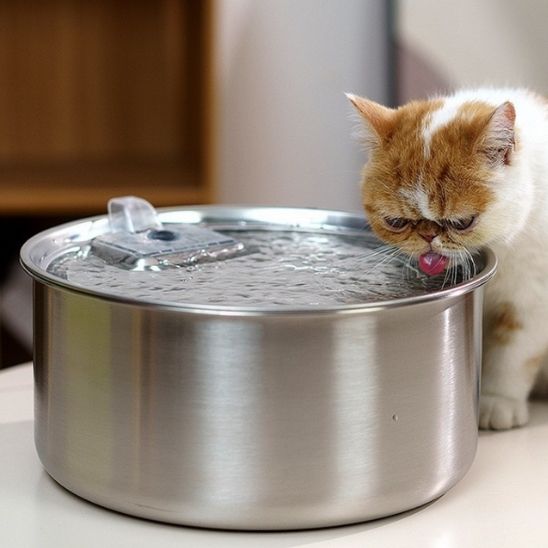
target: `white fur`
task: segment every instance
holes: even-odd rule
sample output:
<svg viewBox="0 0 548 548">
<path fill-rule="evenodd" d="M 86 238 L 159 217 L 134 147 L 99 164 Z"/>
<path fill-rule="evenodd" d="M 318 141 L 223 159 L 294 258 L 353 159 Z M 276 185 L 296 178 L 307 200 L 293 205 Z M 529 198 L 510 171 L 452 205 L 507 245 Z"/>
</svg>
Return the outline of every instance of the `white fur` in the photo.
<svg viewBox="0 0 548 548">
<path fill-rule="evenodd" d="M 517 148 L 509 166 L 500 165 L 492 183 L 495 199 L 493 204 L 480 218 L 478 228 L 484 231 L 486 243 L 495 251 L 499 261 L 498 273 L 486 288 L 485 310 L 487 319 L 503 303 L 508 303 L 515 311 L 517 320 L 524 328 L 516 331 L 506 344 L 494 341 L 487 332 L 485 337 L 480 424 L 484 428 L 504 429 L 527 423 L 527 398 L 535 382 L 535 377 L 525 364 L 528 360 L 544 354 L 548 348 L 548 106 L 542 99 L 523 89 L 484 89 L 460 91 L 446 101 L 440 113 L 429 125 L 430 134 L 462 103 L 473 100 L 485 101 L 496 107 L 507 101 L 512 101 L 516 111 Z M 543 374 L 548 375 L 548 363 Z"/>
<path fill-rule="evenodd" d="M 458 109 L 462 104 L 462 101 L 455 98 L 446 98 L 443 102 L 442 106 L 427 117 L 423 126 L 422 135 L 425 159 L 430 157 L 430 148 L 433 135 L 438 131 L 449 123 L 456 117 Z"/>
<path fill-rule="evenodd" d="M 436 215 L 430 208 L 430 199 L 426 191 L 419 185 L 414 189 L 401 189 L 401 193 L 410 204 L 417 208 L 423 217 L 430 220 L 436 220 Z"/>
</svg>

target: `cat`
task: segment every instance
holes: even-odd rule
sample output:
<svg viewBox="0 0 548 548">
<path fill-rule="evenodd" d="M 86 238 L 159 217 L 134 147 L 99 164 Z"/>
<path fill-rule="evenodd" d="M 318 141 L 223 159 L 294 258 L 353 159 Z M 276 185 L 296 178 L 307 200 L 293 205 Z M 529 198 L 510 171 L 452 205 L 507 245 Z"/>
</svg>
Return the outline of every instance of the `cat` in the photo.
<svg viewBox="0 0 548 548">
<path fill-rule="evenodd" d="M 528 423 L 528 397 L 534 387 L 548 384 L 548 365 L 544 357 L 548 347 L 548 101 L 526 89 L 481 88 L 456 91 L 453 95 L 411 102 L 394 110 L 355 95 L 347 94 L 363 121 L 369 157 L 363 171 L 362 201 L 370 226 L 380 238 L 418 260 L 419 269 L 430 275 L 439 275 L 462 261 L 483 246 L 490 246 L 498 258 L 498 272 L 486 288 L 484 312 L 484 344 L 479 419 L 480 428 L 502 430 Z"/>
</svg>

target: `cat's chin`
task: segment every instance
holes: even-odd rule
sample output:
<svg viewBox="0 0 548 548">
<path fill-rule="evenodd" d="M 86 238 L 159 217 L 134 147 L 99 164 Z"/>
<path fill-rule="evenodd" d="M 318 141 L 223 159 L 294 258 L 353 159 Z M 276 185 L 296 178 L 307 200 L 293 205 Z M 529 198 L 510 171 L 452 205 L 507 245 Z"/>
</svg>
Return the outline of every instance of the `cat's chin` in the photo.
<svg viewBox="0 0 548 548">
<path fill-rule="evenodd" d="M 435 276 L 440 274 L 444 272 L 447 267 L 449 262 L 449 258 L 444 255 L 439 254 L 433 251 L 429 251 L 419 256 L 418 263 L 419 269 L 424 273 L 430 276 Z"/>
</svg>

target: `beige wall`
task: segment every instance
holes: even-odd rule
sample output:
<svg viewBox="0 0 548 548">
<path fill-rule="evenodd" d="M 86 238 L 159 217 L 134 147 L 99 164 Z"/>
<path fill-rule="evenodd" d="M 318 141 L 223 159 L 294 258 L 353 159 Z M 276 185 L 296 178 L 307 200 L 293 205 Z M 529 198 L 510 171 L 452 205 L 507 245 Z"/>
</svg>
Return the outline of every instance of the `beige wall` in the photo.
<svg viewBox="0 0 548 548">
<path fill-rule="evenodd" d="M 356 124 L 351 118 L 352 109 L 344 95 L 347 91 L 368 95 L 376 100 L 385 101 L 387 96 L 386 33 L 386 12 L 384 0 L 217 0 L 216 5 L 216 99 L 217 121 L 216 142 L 218 199 L 224 203 L 260 204 L 321 207 L 360 211 L 361 207 L 358 186 L 364 154 L 352 134 Z"/>
<path fill-rule="evenodd" d="M 457 86 L 492 84 L 499 85 L 526 86 L 548 95 L 548 1 L 538 0 L 399 0 L 398 32 L 402 45 L 423 57 L 429 65 L 437 71 L 442 78 Z"/>
</svg>

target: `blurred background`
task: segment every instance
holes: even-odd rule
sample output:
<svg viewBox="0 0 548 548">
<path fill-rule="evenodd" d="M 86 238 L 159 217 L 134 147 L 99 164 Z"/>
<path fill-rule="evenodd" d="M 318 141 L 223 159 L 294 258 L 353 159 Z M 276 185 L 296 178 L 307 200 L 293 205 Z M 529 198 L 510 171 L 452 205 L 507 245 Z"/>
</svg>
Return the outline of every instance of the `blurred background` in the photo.
<svg viewBox="0 0 548 548">
<path fill-rule="evenodd" d="M 108 198 L 130 194 L 144 197 L 155 206 L 212 203 L 306 206 L 361 211 L 358 186 L 364 154 L 353 135 L 356 123 L 344 93 L 351 91 L 391 106 L 465 85 L 524 85 L 544 94 L 548 88 L 548 73 L 543 67 L 548 38 L 545 28 L 548 5 L 541 0 L 460 0 L 111 0 L 0 0 L 0 234 L 3 256 L 0 266 L 0 368 L 29 360 L 32 354 L 32 287 L 16 261 L 21 243 L 38 231 L 76 218 L 105 213 Z"/>
</svg>

